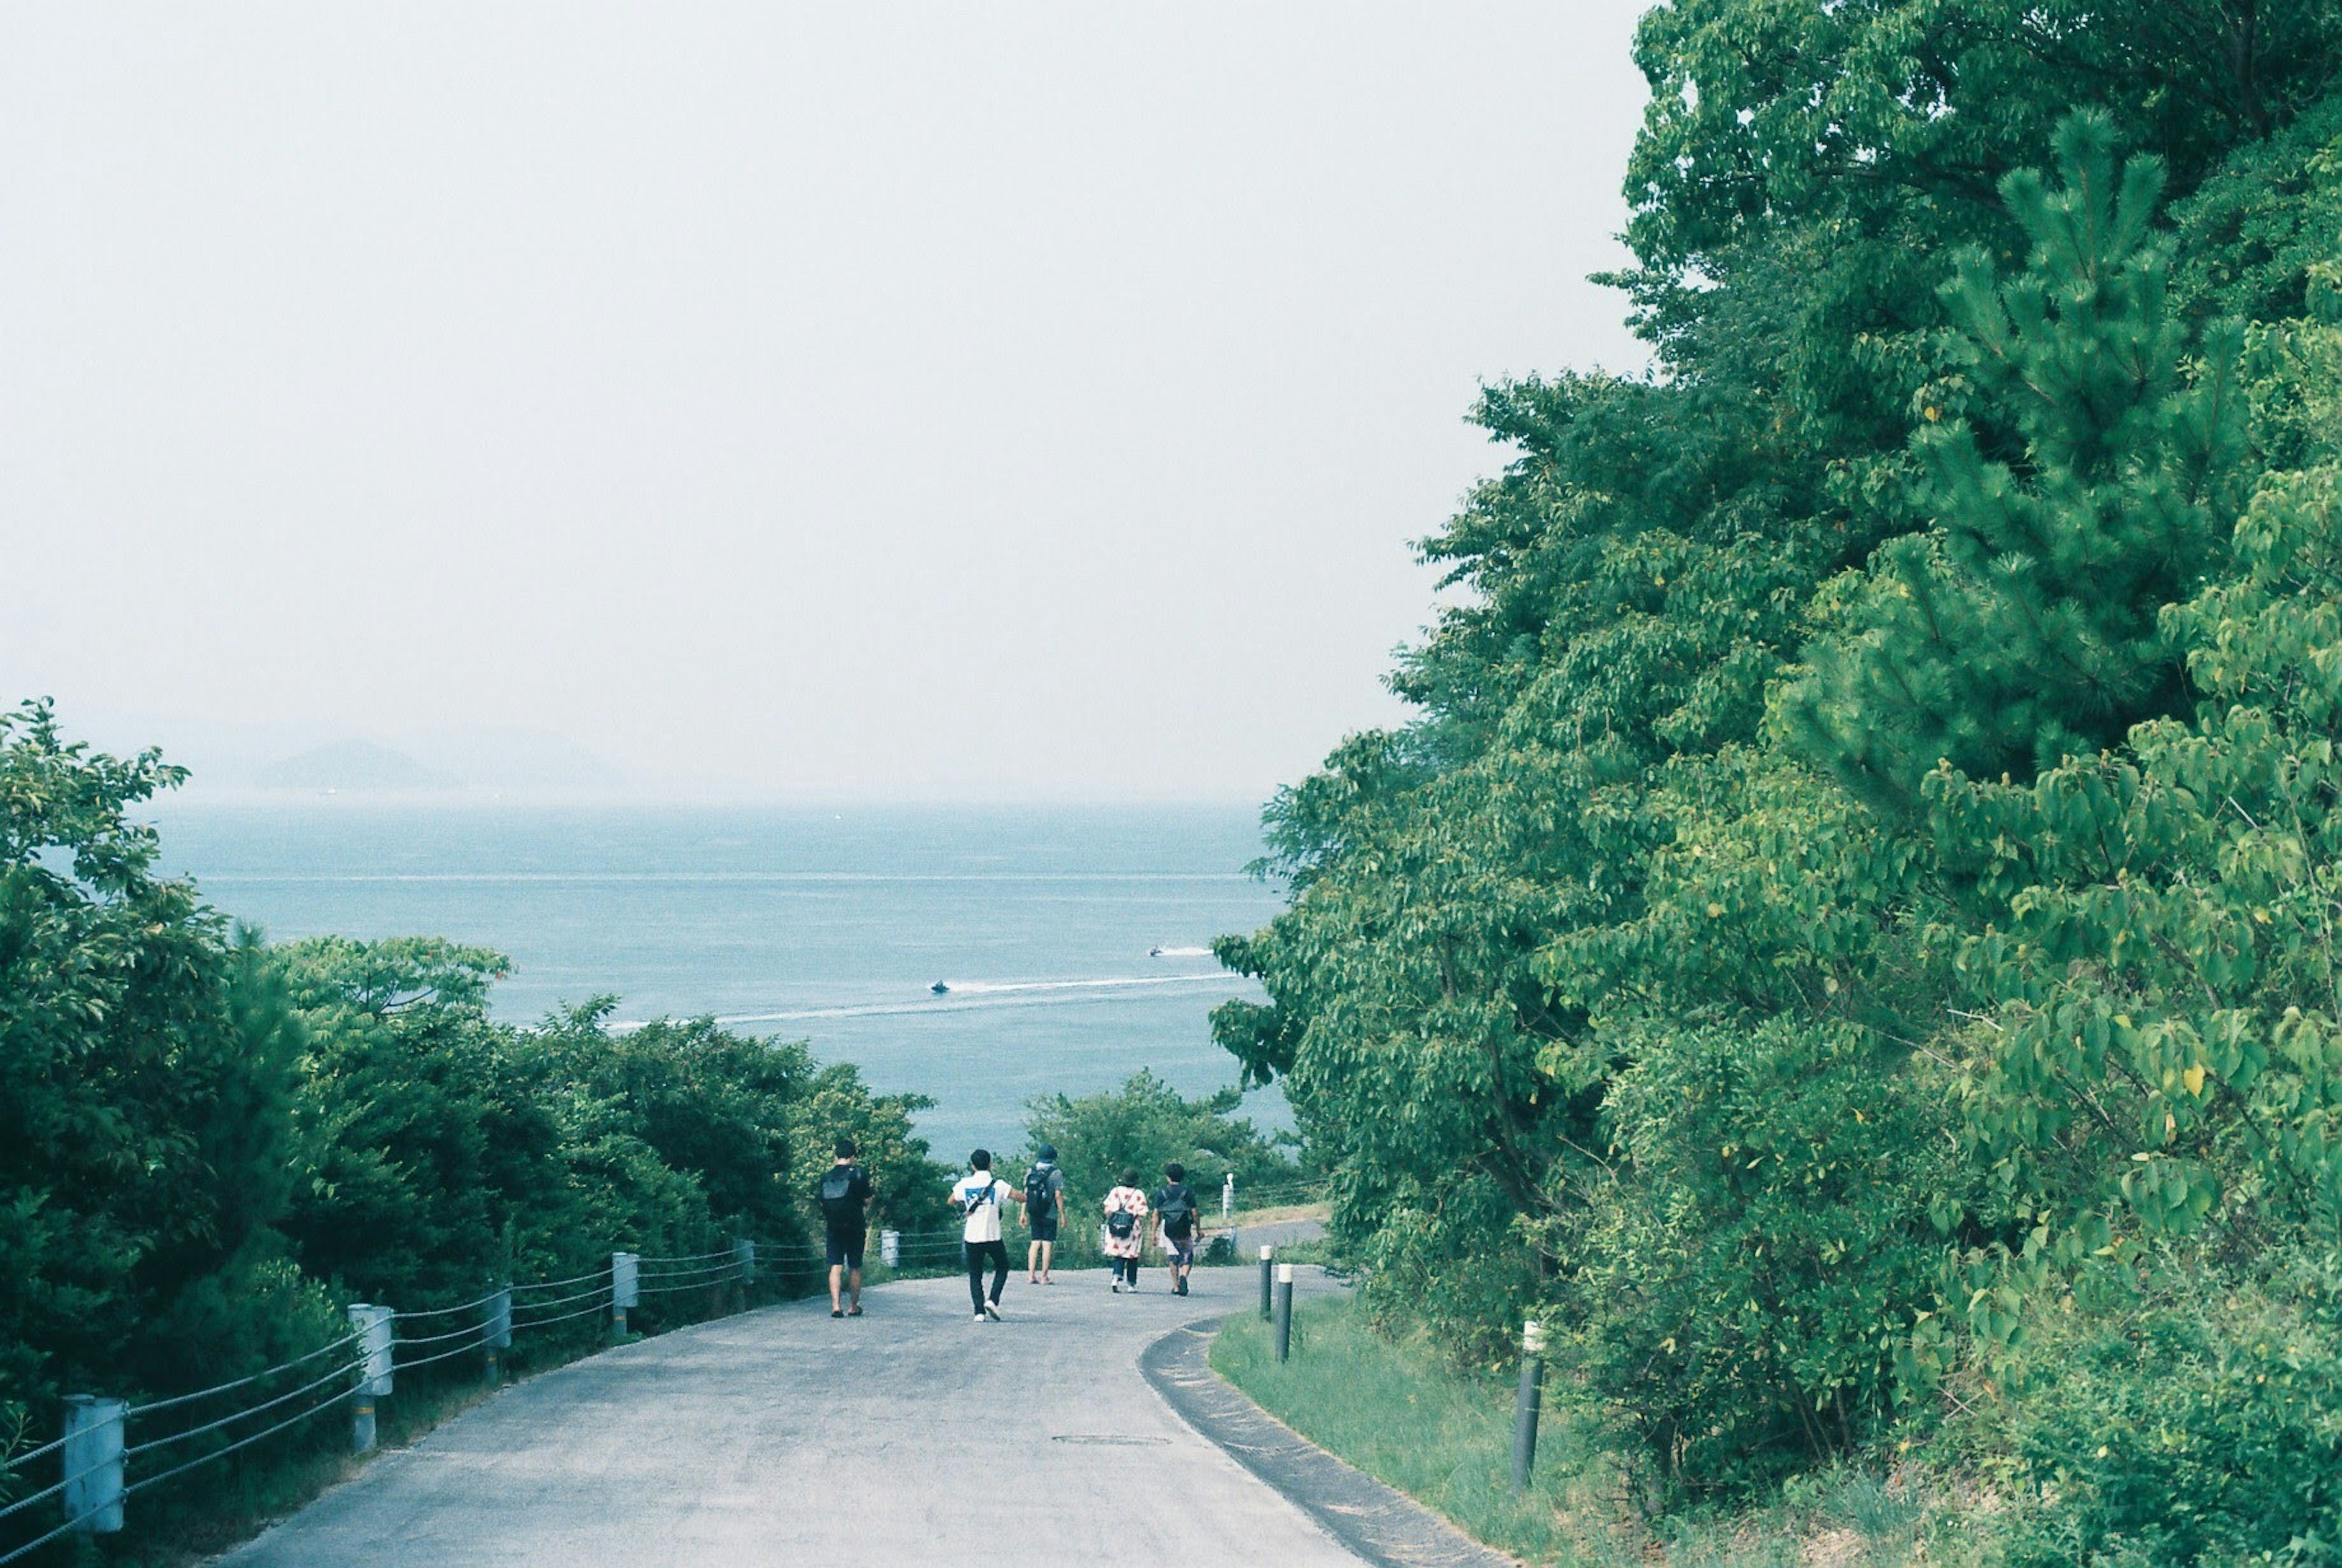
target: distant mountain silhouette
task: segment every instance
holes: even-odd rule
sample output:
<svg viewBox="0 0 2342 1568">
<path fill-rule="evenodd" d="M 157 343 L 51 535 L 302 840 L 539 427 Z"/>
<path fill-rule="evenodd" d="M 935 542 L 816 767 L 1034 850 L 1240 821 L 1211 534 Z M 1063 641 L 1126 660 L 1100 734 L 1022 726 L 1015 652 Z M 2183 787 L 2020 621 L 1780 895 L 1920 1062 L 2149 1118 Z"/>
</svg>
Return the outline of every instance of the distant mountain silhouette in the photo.
<svg viewBox="0 0 2342 1568">
<path fill-rule="evenodd" d="M 261 770 L 254 781 L 264 788 L 309 790 L 449 790 L 462 788 L 463 780 L 431 767 L 402 752 L 367 741 L 352 739 L 318 746 L 283 759 Z"/>
<path fill-rule="evenodd" d="M 465 725 L 405 733 L 393 737 L 427 766 L 453 774 L 473 789 L 527 792 L 622 791 L 627 784 L 626 775 L 604 758 L 555 731 L 524 725 Z"/>
</svg>

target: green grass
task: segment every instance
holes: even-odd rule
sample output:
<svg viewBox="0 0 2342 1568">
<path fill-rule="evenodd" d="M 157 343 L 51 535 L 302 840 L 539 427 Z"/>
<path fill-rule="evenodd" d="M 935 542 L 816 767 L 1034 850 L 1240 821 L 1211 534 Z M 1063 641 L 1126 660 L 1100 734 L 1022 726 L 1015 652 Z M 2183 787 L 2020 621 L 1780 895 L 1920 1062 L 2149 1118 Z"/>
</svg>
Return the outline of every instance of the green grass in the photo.
<svg viewBox="0 0 2342 1568">
<path fill-rule="evenodd" d="M 1212 1366 L 1266 1409 L 1319 1445 L 1431 1507 L 1488 1544 L 1540 1563 L 1621 1565 L 1640 1561 L 1621 1479 L 1568 1406 L 1547 1406 L 1534 1485 L 1519 1499 L 1509 1494 L 1513 1388 L 1509 1379 L 1456 1376 L 1427 1345 L 1393 1342 L 1372 1332 L 1349 1302 L 1308 1302 L 1296 1308 L 1291 1361 L 1276 1364 L 1268 1325 L 1251 1313 L 1230 1318 L 1211 1349 Z"/>
<path fill-rule="evenodd" d="M 1890 1487 L 1876 1473 L 1850 1469 L 1807 1477 L 1777 1503 L 1736 1513 L 1693 1512 L 1646 1521 L 1634 1506 L 1624 1467 L 1595 1417 L 1574 1396 L 1565 1367 L 1548 1372 L 1536 1474 L 1528 1493 L 1516 1499 L 1508 1490 L 1516 1378 L 1509 1374 L 1460 1373 L 1422 1339 L 1394 1341 L 1373 1331 L 1350 1300 L 1296 1303 L 1291 1360 L 1276 1364 L 1269 1326 L 1251 1313 L 1231 1317 L 1211 1347 L 1212 1366 L 1269 1413 L 1326 1449 L 1439 1513 L 1479 1541 L 1535 1563 L 1564 1568 L 1612 1568 L 1662 1563 L 1675 1568 L 1788 1568 L 1809 1563 L 1838 1568 L 1893 1568 L 1907 1563 L 1968 1564 L 1987 1554 L 1957 1506 L 1931 1507 L 1908 1486 Z"/>
</svg>

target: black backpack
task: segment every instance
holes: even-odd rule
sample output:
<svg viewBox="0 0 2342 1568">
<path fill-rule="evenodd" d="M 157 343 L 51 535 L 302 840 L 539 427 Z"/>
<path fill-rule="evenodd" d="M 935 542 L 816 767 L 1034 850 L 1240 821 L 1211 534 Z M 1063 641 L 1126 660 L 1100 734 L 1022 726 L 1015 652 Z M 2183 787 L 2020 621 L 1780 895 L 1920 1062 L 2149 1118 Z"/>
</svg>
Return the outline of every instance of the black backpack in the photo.
<svg viewBox="0 0 2342 1568">
<path fill-rule="evenodd" d="M 859 1216 L 860 1204 L 856 1196 L 856 1183 L 861 1174 L 858 1167 L 834 1165 L 824 1175 L 818 1189 L 818 1199 L 826 1222 L 834 1224 L 849 1224 Z"/>
<path fill-rule="evenodd" d="M 1054 1166 L 1045 1167 L 1037 1164 L 1029 1170 L 1025 1179 L 1026 1206 L 1027 1223 L 1037 1223 L 1054 1214 L 1054 1198 L 1050 1178 L 1056 1173 Z"/>
<path fill-rule="evenodd" d="M 1156 1205 L 1164 1235 L 1175 1241 L 1186 1241 L 1193 1232 L 1196 1217 L 1196 1210 L 1192 1191 L 1184 1183 L 1170 1183 L 1157 1193 Z"/>
<path fill-rule="evenodd" d="M 1108 1233 L 1117 1240 L 1127 1240 L 1136 1233 L 1137 1216 L 1126 1209 L 1117 1209 L 1106 1214 L 1106 1224 Z"/>
</svg>

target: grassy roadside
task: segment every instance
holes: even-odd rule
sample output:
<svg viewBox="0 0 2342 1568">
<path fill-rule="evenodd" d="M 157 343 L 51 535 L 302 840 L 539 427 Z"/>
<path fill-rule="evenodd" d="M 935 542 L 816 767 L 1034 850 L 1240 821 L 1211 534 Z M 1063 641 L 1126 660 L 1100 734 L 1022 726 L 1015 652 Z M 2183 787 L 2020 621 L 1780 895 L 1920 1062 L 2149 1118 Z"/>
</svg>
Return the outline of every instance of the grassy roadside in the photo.
<svg viewBox="0 0 2342 1568">
<path fill-rule="evenodd" d="M 1509 1376 L 1456 1373 L 1426 1343 L 1393 1342 L 1372 1331 L 1349 1301 L 1311 1302 L 1296 1311 L 1292 1360 L 1276 1363 L 1268 1327 L 1249 1313 L 1231 1317 L 1211 1347 L 1212 1367 L 1266 1410 L 1315 1443 L 1444 1515 L 1470 1536 L 1532 1563 L 1564 1568 L 1891 1568 L 1903 1563 L 1969 1564 L 1982 1562 L 1981 1548 L 1955 1515 L 1926 1510 L 1904 1490 L 1870 1474 L 1848 1472 L 1819 1478 L 1780 1504 L 1736 1514 L 1693 1514 L 1646 1521 L 1634 1506 L 1624 1470 L 1606 1443 L 1596 1413 L 1572 1400 L 1565 1368 L 1549 1373 L 1535 1482 L 1523 1498 L 1509 1493 L 1514 1385 Z"/>
</svg>

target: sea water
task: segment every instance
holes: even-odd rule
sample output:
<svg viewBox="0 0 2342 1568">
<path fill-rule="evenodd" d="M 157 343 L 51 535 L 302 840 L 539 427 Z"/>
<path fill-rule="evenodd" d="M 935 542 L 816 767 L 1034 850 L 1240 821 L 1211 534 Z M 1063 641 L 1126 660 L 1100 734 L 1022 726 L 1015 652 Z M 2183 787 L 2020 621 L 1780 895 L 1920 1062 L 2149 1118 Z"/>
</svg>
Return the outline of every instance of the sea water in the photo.
<svg viewBox="0 0 2342 1568">
<path fill-rule="evenodd" d="M 166 803 L 157 809 L 166 870 L 194 875 L 209 904 L 280 940 L 329 933 L 361 938 L 428 934 L 495 949 L 513 961 L 491 1001 L 497 1015 L 520 1023 L 599 995 L 615 996 L 617 1021 L 710 1014 L 743 1033 L 806 1040 L 819 1060 L 856 1062 L 874 1088 L 932 1097 L 917 1125 L 947 1160 L 977 1144 L 1016 1148 L 1033 1097 L 1098 1093 L 1146 1067 L 1189 1095 L 1234 1083 L 1236 1064 L 1209 1039 L 1208 1011 L 1228 996 L 1259 997 L 1257 985 L 1222 971 L 1205 948 L 1213 936 L 1257 929 L 1280 907 L 1279 894 L 1245 871 L 1260 849 L 1256 814 L 1245 809 L 568 807 L 406 804 L 326 796 L 276 804 Z M 1246 1111 L 1265 1125 L 1285 1125 L 1286 1109 L 1272 1089 L 1248 1097 Z"/>
</svg>

